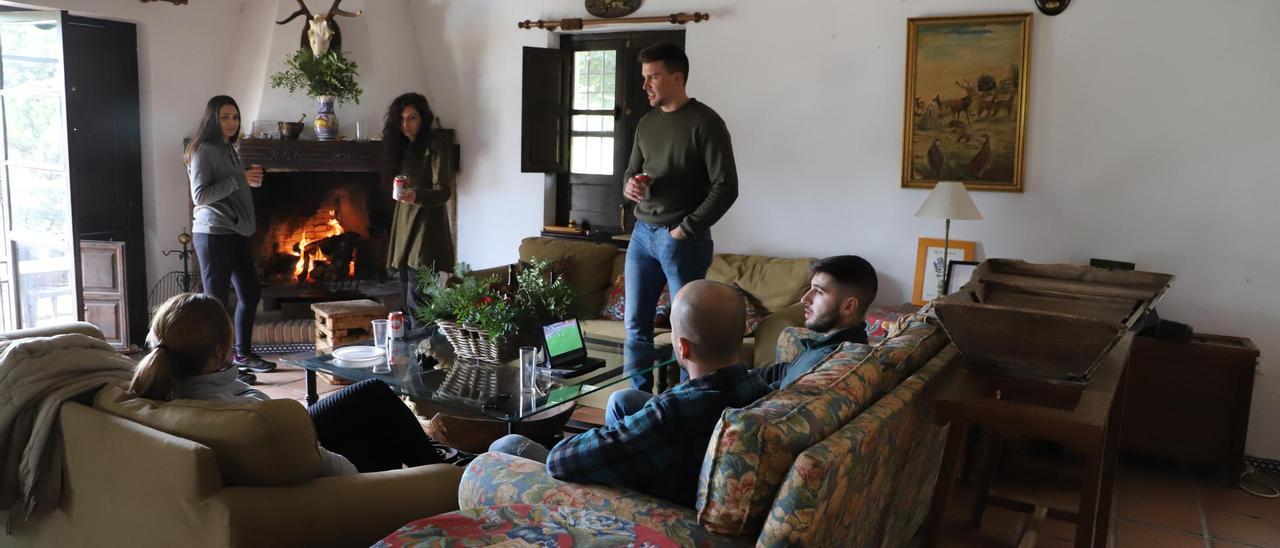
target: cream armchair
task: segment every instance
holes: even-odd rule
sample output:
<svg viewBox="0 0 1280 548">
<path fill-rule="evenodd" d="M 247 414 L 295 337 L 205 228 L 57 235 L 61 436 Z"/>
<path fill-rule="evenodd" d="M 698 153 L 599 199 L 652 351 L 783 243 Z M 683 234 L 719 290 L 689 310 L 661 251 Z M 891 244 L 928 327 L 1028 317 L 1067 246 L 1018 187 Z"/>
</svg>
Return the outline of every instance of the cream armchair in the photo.
<svg viewBox="0 0 1280 548">
<path fill-rule="evenodd" d="M 457 488 L 463 469 L 443 464 L 340 477 L 316 478 L 289 485 L 264 487 L 226 485 L 214 450 L 206 446 L 73 401 L 61 408 L 58 428 L 64 443 L 63 488 L 59 508 L 34 517 L 10 538 L 25 546 L 367 546 L 411 520 L 457 509 Z M 81 324 L 51 329 L 0 335 L 0 340 L 72 332 L 102 336 L 94 327 Z"/>
</svg>

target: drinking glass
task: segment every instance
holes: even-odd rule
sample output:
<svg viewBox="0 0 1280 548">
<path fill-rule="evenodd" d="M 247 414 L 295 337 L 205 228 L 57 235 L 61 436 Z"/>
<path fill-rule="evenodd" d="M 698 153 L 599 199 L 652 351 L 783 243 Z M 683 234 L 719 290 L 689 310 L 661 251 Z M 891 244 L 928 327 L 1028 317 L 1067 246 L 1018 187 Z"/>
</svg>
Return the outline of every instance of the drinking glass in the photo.
<svg viewBox="0 0 1280 548">
<path fill-rule="evenodd" d="M 531 393 L 535 393 L 537 385 L 536 380 L 539 353 L 539 349 L 534 346 L 523 346 L 519 348 L 519 386 L 521 394 Z"/>
<path fill-rule="evenodd" d="M 365 126 L 362 121 L 355 121 L 355 140 L 360 142 L 365 141 L 369 138 L 366 133 Z"/>
<path fill-rule="evenodd" d="M 376 319 L 372 321 L 372 329 L 374 345 L 379 348 L 386 348 L 387 342 L 388 320 L 384 319 Z"/>
</svg>

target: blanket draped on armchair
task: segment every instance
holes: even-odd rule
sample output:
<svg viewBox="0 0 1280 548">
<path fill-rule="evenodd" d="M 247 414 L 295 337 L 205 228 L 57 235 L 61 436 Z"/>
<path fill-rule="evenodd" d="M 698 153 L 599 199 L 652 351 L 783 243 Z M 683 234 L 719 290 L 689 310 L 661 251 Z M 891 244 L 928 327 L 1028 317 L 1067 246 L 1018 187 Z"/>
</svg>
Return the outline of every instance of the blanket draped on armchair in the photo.
<svg viewBox="0 0 1280 548">
<path fill-rule="evenodd" d="M 54 429 L 62 403 L 111 382 L 126 381 L 131 377 L 134 364 L 102 340 L 80 334 L 63 334 L 50 337 L 38 337 L 0 342 L 0 509 L 9 509 L 5 532 L 11 532 L 15 526 L 27 520 L 33 512 L 47 510 L 57 505 L 61 491 L 61 449 Z"/>
</svg>

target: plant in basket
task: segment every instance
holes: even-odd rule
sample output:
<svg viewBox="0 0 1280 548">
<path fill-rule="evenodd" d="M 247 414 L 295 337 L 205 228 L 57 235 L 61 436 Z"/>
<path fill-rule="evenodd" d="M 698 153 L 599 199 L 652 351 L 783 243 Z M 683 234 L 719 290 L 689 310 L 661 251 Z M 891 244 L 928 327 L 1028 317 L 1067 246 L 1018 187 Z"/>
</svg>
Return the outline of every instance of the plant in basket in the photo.
<svg viewBox="0 0 1280 548">
<path fill-rule="evenodd" d="M 431 269 L 420 269 L 417 278 L 424 301 L 415 316 L 424 323 L 435 322 L 443 327 L 454 322 L 487 340 L 474 341 L 476 348 L 459 348 L 463 334 L 445 331 L 459 355 L 478 354 L 495 354 L 475 357 L 495 359 L 508 354 L 512 347 L 523 341 L 536 339 L 541 325 L 549 321 L 566 317 L 575 309 L 575 292 L 562 276 L 552 273 L 550 262 L 535 260 L 526 265 L 521 265 L 515 277 L 515 288 L 495 275 L 478 276 L 464 263 L 458 264 L 454 275 L 444 282 Z"/>
</svg>

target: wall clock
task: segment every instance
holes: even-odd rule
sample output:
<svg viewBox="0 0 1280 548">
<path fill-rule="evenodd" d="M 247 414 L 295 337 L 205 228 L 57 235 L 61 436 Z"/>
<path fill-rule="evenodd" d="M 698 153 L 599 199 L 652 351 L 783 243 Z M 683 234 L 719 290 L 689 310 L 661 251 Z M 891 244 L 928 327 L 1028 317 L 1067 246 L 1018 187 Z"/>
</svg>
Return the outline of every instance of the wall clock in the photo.
<svg viewBox="0 0 1280 548">
<path fill-rule="evenodd" d="M 629 15 L 637 10 L 640 6 L 642 0 L 585 0 L 585 6 L 588 12 L 592 15 L 604 18 L 614 18 Z"/>
</svg>

